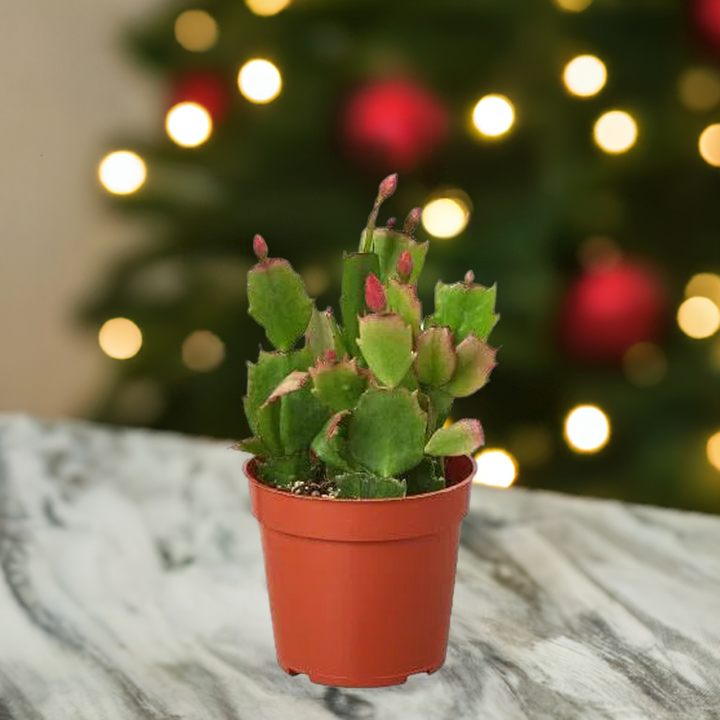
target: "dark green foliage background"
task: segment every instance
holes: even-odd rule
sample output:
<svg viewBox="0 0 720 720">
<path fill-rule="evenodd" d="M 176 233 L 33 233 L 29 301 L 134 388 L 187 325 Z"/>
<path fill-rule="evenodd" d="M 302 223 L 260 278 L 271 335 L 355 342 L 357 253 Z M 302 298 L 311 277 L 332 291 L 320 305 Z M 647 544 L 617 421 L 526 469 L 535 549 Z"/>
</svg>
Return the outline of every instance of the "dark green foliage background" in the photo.
<svg viewBox="0 0 720 720">
<path fill-rule="evenodd" d="M 476 416 L 484 423 L 488 446 L 510 448 L 521 461 L 519 484 L 720 512 L 720 474 L 706 462 L 705 441 L 720 428 L 720 375 L 711 363 L 713 340 L 693 341 L 680 333 L 670 309 L 663 347 L 670 368 L 664 381 L 653 389 L 631 386 L 619 367 L 596 368 L 575 364 L 562 354 L 556 341 L 558 307 L 569 283 L 579 274 L 577 247 L 590 235 L 612 235 L 627 254 L 644 256 L 660 265 L 674 309 L 682 302 L 684 285 L 694 272 L 720 270 L 720 171 L 701 160 L 696 143 L 702 128 L 720 120 L 720 109 L 692 114 L 678 102 L 677 81 L 686 68 L 715 61 L 690 31 L 684 2 L 666 0 L 596 0 L 585 13 L 562 13 L 548 0 L 445 0 L 441 1 L 298 0 L 287 10 L 271 18 L 254 17 L 240 0 L 217 0 L 200 4 L 174 4 L 131 32 L 130 52 L 146 71 L 171 79 L 196 68 L 216 71 L 227 83 L 231 111 L 207 143 L 195 149 L 181 149 L 166 137 L 159 117 L 156 143 L 141 145 L 129 136 L 108 138 L 108 151 L 125 146 L 141 154 L 148 166 L 148 181 L 136 195 L 108 199 L 119 211 L 152 219 L 144 251 L 128 258 L 110 273 L 103 294 L 89 301 L 83 316 L 96 328 L 109 317 L 128 316 L 141 327 L 145 343 L 136 358 L 117 364 L 117 381 L 91 414 L 98 419 L 237 439 L 248 434 L 242 410 L 247 360 L 256 358 L 258 343 L 270 348 L 246 312 L 245 273 L 252 263 L 251 240 L 258 231 L 268 240 L 271 256 L 287 257 L 299 270 L 311 265 L 325 266 L 334 280 L 317 305 L 338 304 L 341 252 L 354 250 L 380 180 L 392 167 L 367 172 L 348 162 L 337 120 L 339 108 L 356 86 L 374 78 L 409 76 L 433 89 L 445 102 L 453 120 L 449 140 L 434 161 L 401 176 L 398 193 L 383 207 L 383 218 L 404 215 L 442 184 L 461 187 L 475 206 L 467 231 L 451 241 L 433 240 L 419 289 L 428 315 L 435 280 L 456 281 L 471 267 L 480 284 L 498 284 L 499 323 L 489 342 L 502 346 L 491 384 L 473 399 L 458 403 L 453 417 Z M 561 435 L 564 415 L 578 403 L 597 403 L 612 419 L 611 443 L 597 455 L 580 456 L 568 450 Z M 470 129 L 470 112 L 480 96 L 497 91 L 513 99 L 518 119 L 512 132 L 498 142 L 481 141 Z M 641 130 L 637 146 L 622 156 L 603 155 L 592 142 L 592 126 L 601 112 L 617 108 L 633 113 Z M 241 64 L 254 57 L 267 57 L 282 70 L 282 95 L 267 105 L 253 105 L 240 96 L 235 80 Z M 573 56 L 595 53 L 608 65 L 609 83 L 598 96 L 584 101 L 567 95 L 561 83 L 562 69 Z M 173 38 L 173 20 L 187 7 L 203 7 L 219 21 L 220 42 L 207 53 L 185 52 Z M 226 344 L 227 360 L 211 373 L 195 373 L 183 367 L 180 348 L 187 335 L 198 328 L 215 332 Z M 550 437 L 551 453 L 543 464 L 523 463 L 523 427 Z"/>
</svg>

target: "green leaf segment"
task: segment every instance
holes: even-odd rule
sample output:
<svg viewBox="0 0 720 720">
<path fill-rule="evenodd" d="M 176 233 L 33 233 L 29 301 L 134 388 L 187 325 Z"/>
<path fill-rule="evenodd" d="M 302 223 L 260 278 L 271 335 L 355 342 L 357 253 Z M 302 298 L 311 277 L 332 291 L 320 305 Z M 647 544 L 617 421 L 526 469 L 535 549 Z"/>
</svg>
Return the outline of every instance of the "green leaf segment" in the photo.
<svg viewBox="0 0 720 720">
<path fill-rule="evenodd" d="M 412 330 L 398 314 L 370 314 L 360 318 L 358 345 L 373 375 L 386 387 L 396 387 L 407 373 L 414 359 L 412 347 Z"/>
<path fill-rule="evenodd" d="M 282 259 L 266 259 L 254 267 L 248 274 L 248 287 L 249 313 L 258 323 L 264 327 L 268 338 L 275 347 L 282 351 L 289 351 L 301 335 L 305 333 L 311 318 L 312 310 L 312 302 L 308 296 L 301 277 L 295 272 L 287 261 Z"/>
<path fill-rule="evenodd" d="M 419 209 L 412 210 L 402 231 L 375 227 L 380 206 L 395 190 L 397 176 L 384 179 L 356 254 L 344 254 L 341 297 L 342 325 L 337 323 L 331 310 L 319 311 L 307 294 L 302 280 L 286 260 L 269 258 L 267 244 L 257 235 L 253 244 L 259 261 L 248 273 L 249 314 L 262 325 L 275 351 L 261 350 L 258 362 L 248 365 L 248 390 L 243 404 L 253 435 L 234 447 L 258 456 L 260 479 L 274 486 L 287 487 L 296 482 L 323 477 L 335 485 L 337 498 L 391 498 L 436 491 L 445 487 L 444 462 L 445 457 L 473 453 L 483 444 L 483 431 L 477 419 L 442 425 L 450 414 L 453 398 L 469 396 L 486 384 L 495 365 L 496 351 L 486 341 L 499 316 L 495 312 L 496 289 L 475 284 L 471 271 L 460 284 L 437 283 L 434 314 L 423 321 L 416 285 L 429 246 L 411 237 L 420 217 Z"/>
</svg>

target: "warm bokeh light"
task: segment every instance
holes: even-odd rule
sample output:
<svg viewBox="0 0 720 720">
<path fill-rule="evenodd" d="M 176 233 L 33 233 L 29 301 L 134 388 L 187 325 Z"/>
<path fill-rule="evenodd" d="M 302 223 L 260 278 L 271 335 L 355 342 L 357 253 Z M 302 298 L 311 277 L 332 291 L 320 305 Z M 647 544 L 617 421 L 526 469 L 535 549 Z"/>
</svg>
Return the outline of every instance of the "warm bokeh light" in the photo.
<svg viewBox="0 0 720 720">
<path fill-rule="evenodd" d="M 680 99 L 684 106 L 690 110 L 697 112 L 701 112 L 709 110 L 716 106 L 720 101 L 720 77 L 716 71 L 710 68 L 702 67 L 698 68 L 690 68 L 682 74 L 679 84 L 679 91 Z"/>
<path fill-rule="evenodd" d="M 323 267 L 316 265 L 310 265 L 301 270 L 301 274 L 308 294 L 313 298 L 317 297 L 327 290 L 330 284 L 330 277 L 328 273 Z"/>
<path fill-rule="evenodd" d="M 123 195 L 135 192 L 144 182 L 146 178 L 146 166 L 142 159 L 134 153 L 127 151 L 119 151 L 108 154 L 101 162 L 99 168 L 99 178 L 102 185 L 110 192 Z"/>
<path fill-rule="evenodd" d="M 467 226 L 470 214 L 468 208 L 460 199 L 451 197 L 441 197 L 429 201 L 422 210 L 421 223 L 427 232 L 437 238 L 452 238 L 461 233 Z"/>
<path fill-rule="evenodd" d="M 212 131 L 212 120 L 206 109 L 196 103 L 190 102 L 185 102 L 175 105 L 168 113 L 166 119 L 166 130 L 171 139 L 180 146 L 187 147 L 197 147 L 208 139 Z"/>
<path fill-rule="evenodd" d="M 554 0 L 555 5 L 562 10 L 570 12 L 580 12 L 586 9 L 591 4 L 592 0 Z"/>
<path fill-rule="evenodd" d="M 720 432 L 718 432 L 708 439 L 706 448 L 707 456 L 709 461 L 716 469 L 720 470 Z"/>
<path fill-rule="evenodd" d="M 720 167 L 720 124 L 713 124 L 706 128 L 702 133 L 699 140 L 699 150 L 702 157 L 708 164 L 716 167 Z"/>
<path fill-rule="evenodd" d="M 185 366 L 192 370 L 199 372 L 208 372 L 218 367 L 225 360 L 225 345 L 218 336 L 207 330 L 199 330 L 190 334 L 184 341 L 182 347 L 182 359 Z"/>
<path fill-rule="evenodd" d="M 179 15 L 175 22 L 174 29 L 176 40 L 184 49 L 194 52 L 201 52 L 209 50 L 216 44 L 218 37 L 218 27 L 214 18 L 203 10 L 187 10 Z"/>
<path fill-rule="evenodd" d="M 720 312 L 713 301 L 705 297 L 690 297 L 682 303 L 678 311 L 677 320 L 681 330 L 690 337 L 696 339 L 706 338 L 714 334 L 720 325 Z"/>
<path fill-rule="evenodd" d="M 246 63 L 241 69 L 238 76 L 238 84 L 242 95 L 252 102 L 260 104 L 269 102 L 276 98 L 281 91 L 282 83 L 280 72 L 271 62 L 261 59 L 255 59 Z"/>
<path fill-rule="evenodd" d="M 565 438 L 572 449 L 579 452 L 596 452 L 607 444 L 610 434 L 610 425 L 607 417 L 598 407 L 586 405 L 577 407 L 568 414 L 565 423 Z"/>
<path fill-rule="evenodd" d="M 686 286 L 685 291 L 685 296 L 689 298 L 697 296 L 707 298 L 711 300 L 720 308 L 720 276 L 713 273 L 699 273 L 692 277 Z"/>
<path fill-rule="evenodd" d="M 445 428 L 450 427 L 454 422 L 454 420 L 450 417 L 448 417 L 445 422 L 444 421 L 443 428 Z"/>
<path fill-rule="evenodd" d="M 254 14 L 267 17 L 277 14 L 290 5 L 291 0 L 245 0 L 247 6 Z"/>
<path fill-rule="evenodd" d="M 109 403 L 108 413 L 113 422 L 125 425 L 148 425 L 157 420 L 165 408 L 166 404 L 166 398 L 162 383 L 147 377 L 126 377 L 124 381 L 111 396 Z"/>
<path fill-rule="evenodd" d="M 545 465 L 552 457 L 554 450 L 554 439 L 551 433 L 543 424 L 521 424 L 513 429 L 508 439 L 508 449 L 516 459 L 519 465 L 530 468 L 536 468 Z"/>
<path fill-rule="evenodd" d="M 711 370 L 715 373 L 720 373 L 720 338 L 715 339 L 711 346 L 708 359 Z"/>
<path fill-rule="evenodd" d="M 661 348 L 653 343 L 641 342 L 630 347 L 625 353 L 622 361 L 624 373 L 629 381 L 633 384 L 640 387 L 648 387 L 656 385 L 662 381 L 667 372 L 667 361 L 664 353 Z"/>
<path fill-rule="evenodd" d="M 474 126 L 483 135 L 489 137 L 497 137 L 507 132 L 514 123 L 515 115 L 513 106 L 507 98 L 501 95 L 494 94 L 483 97 L 475 106 L 472 116 Z"/>
<path fill-rule="evenodd" d="M 591 55 L 583 55 L 575 58 L 566 65 L 563 75 L 563 82 L 570 93 L 582 97 L 589 97 L 595 95 L 604 87 L 607 77 L 606 67 L 600 59 Z"/>
<path fill-rule="evenodd" d="M 142 334 L 137 325 L 129 319 L 118 317 L 105 322 L 99 332 L 98 338 L 101 349 L 109 356 L 116 359 L 128 359 L 137 354 L 142 345 Z"/>
<path fill-rule="evenodd" d="M 604 272 L 618 265 L 621 261 L 623 256 L 621 248 L 615 240 L 607 236 L 595 235 L 587 238 L 582 242 L 578 248 L 578 259 L 585 269 L 592 272 Z"/>
<path fill-rule="evenodd" d="M 599 147 L 605 152 L 615 154 L 626 152 L 635 144 L 638 132 L 634 119 L 626 112 L 616 110 L 605 113 L 599 118 L 594 127 L 594 138 Z"/>
<path fill-rule="evenodd" d="M 517 476 L 517 464 L 513 457 L 506 451 L 499 449 L 487 449 L 474 456 L 477 464 L 477 471 L 473 479 L 474 483 L 503 488 L 509 487 L 515 480 Z"/>
</svg>

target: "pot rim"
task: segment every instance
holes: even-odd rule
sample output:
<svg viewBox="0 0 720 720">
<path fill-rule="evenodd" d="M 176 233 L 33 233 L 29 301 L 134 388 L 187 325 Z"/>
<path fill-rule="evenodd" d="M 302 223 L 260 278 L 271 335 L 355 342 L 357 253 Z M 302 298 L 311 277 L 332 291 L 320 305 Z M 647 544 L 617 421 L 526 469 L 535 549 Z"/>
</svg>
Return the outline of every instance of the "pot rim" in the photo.
<svg viewBox="0 0 720 720">
<path fill-rule="evenodd" d="M 297 495 L 286 491 L 280 490 L 264 483 L 255 477 L 254 466 L 259 457 L 252 456 L 246 460 L 243 466 L 243 472 L 250 481 L 267 493 L 285 498 L 289 497 L 299 501 L 327 502 L 348 504 L 355 503 L 364 505 L 373 504 L 382 504 L 402 502 L 417 501 L 427 498 L 439 497 L 456 491 L 472 482 L 477 472 L 477 465 L 473 456 L 469 455 L 451 456 L 470 460 L 471 470 L 464 479 L 440 490 L 410 496 L 387 498 L 336 498 L 324 496 Z"/>
</svg>

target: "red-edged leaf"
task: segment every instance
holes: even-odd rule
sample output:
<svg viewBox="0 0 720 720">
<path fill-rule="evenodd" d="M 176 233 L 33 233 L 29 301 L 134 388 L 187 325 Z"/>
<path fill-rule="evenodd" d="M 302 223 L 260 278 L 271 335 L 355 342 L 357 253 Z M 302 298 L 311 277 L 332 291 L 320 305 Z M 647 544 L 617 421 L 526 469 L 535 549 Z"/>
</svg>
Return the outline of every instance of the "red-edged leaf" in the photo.
<svg viewBox="0 0 720 720">
<path fill-rule="evenodd" d="M 455 372 L 457 362 L 452 333 L 448 327 L 437 326 L 428 328 L 419 335 L 417 343 L 417 353 L 416 368 L 420 382 L 433 387 L 439 387 L 449 382 Z"/>
<path fill-rule="evenodd" d="M 277 401 L 282 397 L 298 390 L 307 382 L 309 376 L 307 372 L 293 371 L 278 385 L 268 398 L 264 404 L 265 407 Z"/>
<path fill-rule="evenodd" d="M 484 434 L 479 421 L 472 419 L 463 419 L 445 428 L 438 429 L 431 437 L 425 447 L 425 454 L 435 456 L 454 456 L 471 454 L 484 444 Z"/>
<path fill-rule="evenodd" d="M 465 397 L 471 395 L 484 386 L 488 381 L 490 373 L 497 364 L 495 359 L 497 350 L 492 348 L 484 341 L 473 335 L 468 335 L 457 348 L 457 367 L 451 380 L 443 389 L 454 397 Z"/>
</svg>

